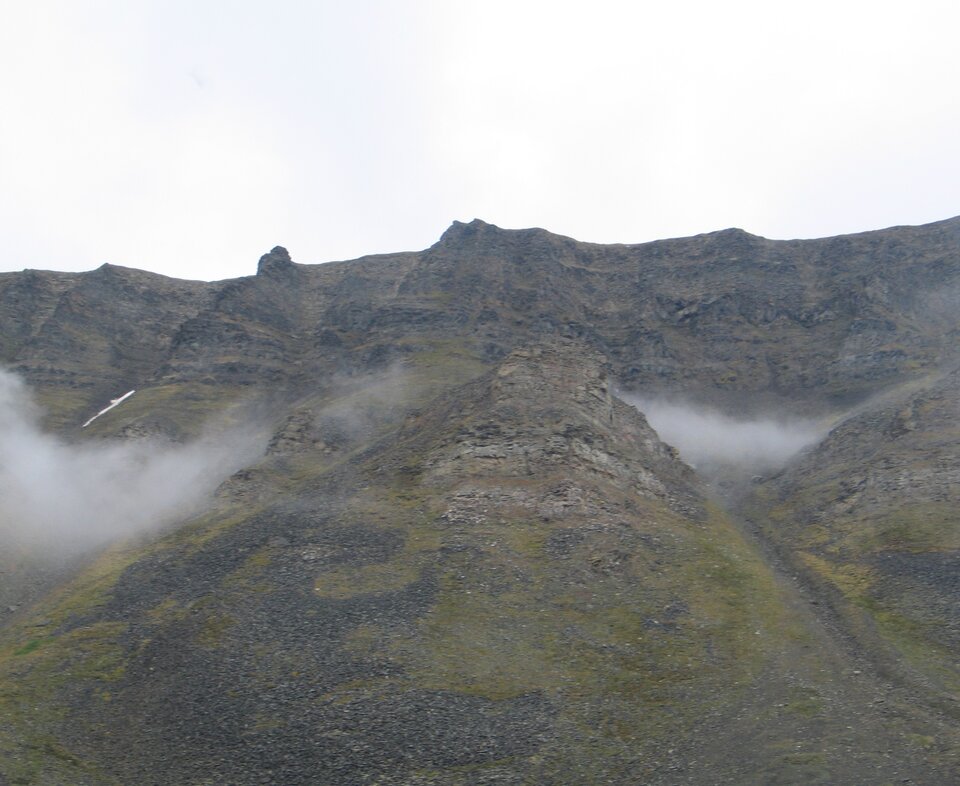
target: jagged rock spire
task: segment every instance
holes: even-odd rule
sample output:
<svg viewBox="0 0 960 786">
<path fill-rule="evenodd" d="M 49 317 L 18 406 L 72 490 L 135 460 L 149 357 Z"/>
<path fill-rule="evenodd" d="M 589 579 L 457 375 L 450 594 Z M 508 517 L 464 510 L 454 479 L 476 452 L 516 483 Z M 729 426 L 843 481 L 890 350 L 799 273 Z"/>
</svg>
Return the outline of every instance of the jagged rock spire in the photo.
<svg viewBox="0 0 960 786">
<path fill-rule="evenodd" d="M 258 263 L 257 275 L 265 275 L 293 270 L 294 264 L 286 248 L 279 246 L 275 246 L 269 253 L 262 255 Z"/>
</svg>

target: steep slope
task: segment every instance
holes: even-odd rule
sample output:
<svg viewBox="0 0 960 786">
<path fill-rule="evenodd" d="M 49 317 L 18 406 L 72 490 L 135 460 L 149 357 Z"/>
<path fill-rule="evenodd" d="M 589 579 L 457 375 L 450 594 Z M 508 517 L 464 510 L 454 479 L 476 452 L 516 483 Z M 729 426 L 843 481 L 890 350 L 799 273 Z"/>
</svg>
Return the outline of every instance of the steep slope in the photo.
<svg viewBox="0 0 960 786">
<path fill-rule="evenodd" d="M 453 224 L 436 245 L 422 252 L 378 256 L 316 266 L 297 265 L 281 247 L 263 257 L 257 275 L 218 283 L 184 282 L 110 266 L 85 274 L 26 273 L 0 274 L 0 331 L 4 363 L 21 371 L 66 427 L 114 395 L 134 387 L 214 385 L 222 389 L 310 384 L 328 374 L 359 374 L 425 352 L 455 350 L 481 362 L 497 361 L 518 346 L 556 334 L 577 337 L 609 357 L 615 376 L 626 386 L 690 392 L 728 403 L 740 400 L 739 392 L 793 399 L 812 411 L 860 400 L 887 386 L 922 375 L 956 356 L 960 281 L 960 218 L 919 227 L 903 227 L 823 240 L 771 241 L 736 230 L 630 246 L 585 244 L 540 230 L 503 230 L 480 221 Z"/>
<path fill-rule="evenodd" d="M 758 492 L 751 503 L 770 536 L 828 595 L 864 648 L 887 669 L 920 683 L 949 710 L 960 717 L 960 668 L 956 656 L 960 642 L 960 583 L 960 514 L 956 506 L 960 482 L 960 371 L 938 373 L 871 401 L 836 427 L 818 448 Z"/>
<path fill-rule="evenodd" d="M 368 445 L 331 462 L 323 435 L 337 402 L 298 403 L 304 429 L 283 425 L 265 462 L 228 484 L 215 511 L 145 548 L 117 549 L 5 631 L 0 666 L 2 718 L 0 770 L 10 783 L 355 783 L 414 784 L 675 782 L 681 773 L 689 783 L 874 783 L 878 771 L 899 772 L 919 783 L 945 782 L 947 759 L 928 758 L 913 737 L 946 739 L 936 720 L 892 708 L 888 718 L 871 708 L 875 685 L 861 693 L 842 684 L 850 662 L 821 645 L 819 633 L 725 517 L 706 503 L 691 471 L 660 441 L 636 411 L 611 396 L 600 360 L 580 346 L 560 343 L 515 351 L 487 375 L 443 393 Z M 731 747 L 739 735 L 750 735 L 751 745 Z"/>
<path fill-rule="evenodd" d="M 453 291 L 467 295 L 477 309 L 476 333 L 493 342 L 520 333 L 560 332 L 583 337 L 609 354 L 620 382 L 630 386 L 701 391 L 732 389 L 816 400 L 857 398 L 954 352 L 960 288 L 960 219 L 920 227 L 895 229 L 813 241 L 771 241 L 737 230 L 631 246 L 602 246 L 578 242 L 537 230 L 507 232 L 478 221 L 453 225 L 405 280 L 402 291 Z"/>
<path fill-rule="evenodd" d="M 0 335 L 4 335 L 1 360 L 28 379 L 54 414 L 54 425 L 66 425 L 68 418 L 102 402 L 117 394 L 138 386 L 155 372 L 170 348 L 176 326 L 202 308 L 215 290 L 215 285 L 181 281 L 136 270 L 107 265 L 86 274 L 60 274 L 29 271 L 19 274 L 0 274 Z"/>
<path fill-rule="evenodd" d="M 598 246 L 534 230 L 507 231 L 479 221 L 454 224 L 431 249 L 315 266 L 299 265 L 279 246 L 261 258 L 257 275 L 216 283 L 186 282 L 109 266 L 87 274 L 0 274 L 0 359 L 29 382 L 63 441 L 81 444 L 155 437 L 178 443 L 204 433 L 212 419 L 254 421 L 272 435 L 266 457 L 224 482 L 206 513 L 67 565 L 0 553 L 0 597 L 15 607 L 0 617 L 0 784 L 258 783 L 401 784 L 942 784 L 960 780 L 956 668 L 957 450 L 960 218 L 818 241 L 770 241 L 736 230 L 633 246 Z M 706 402 L 740 416 L 778 402 L 800 412 L 842 417 L 824 441 L 776 476 L 757 483 L 742 507 L 746 528 L 712 502 L 700 480 L 633 409 L 610 394 L 612 385 Z M 136 395 L 81 430 L 111 398 L 136 387 Z"/>
</svg>

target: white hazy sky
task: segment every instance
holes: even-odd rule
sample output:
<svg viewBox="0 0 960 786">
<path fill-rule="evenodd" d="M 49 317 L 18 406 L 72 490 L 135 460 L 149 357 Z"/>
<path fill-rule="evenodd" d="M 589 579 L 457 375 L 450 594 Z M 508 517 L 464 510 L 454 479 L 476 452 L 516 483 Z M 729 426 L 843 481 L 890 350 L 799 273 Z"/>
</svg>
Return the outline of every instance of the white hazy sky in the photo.
<svg viewBox="0 0 960 786">
<path fill-rule="evenodd" d="M 488 0 L 190 0 L 0 0 L 0 271 L 33 268 L 84 270 L 109 262 L 191 278 L 213 279 L 251 274 L 259 255 L 278 243 L 287 246 L 296 261 L 312 263 L 429 246 L 453 220 L 482 219 L 506 227 L 537 227 L 596 242 L 637 242 L 737 226 L 772 238 L 811 237 L 938 220 L 960 213 L 960 4 L 953 0 L 792 2 Z"/>
</svg>

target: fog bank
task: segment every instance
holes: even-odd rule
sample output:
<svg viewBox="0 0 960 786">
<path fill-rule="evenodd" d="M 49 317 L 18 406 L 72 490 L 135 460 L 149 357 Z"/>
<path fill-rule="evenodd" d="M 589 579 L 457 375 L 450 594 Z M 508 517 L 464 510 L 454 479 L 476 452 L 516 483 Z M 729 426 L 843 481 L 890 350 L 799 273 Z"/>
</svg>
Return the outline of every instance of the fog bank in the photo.
<svg viewBox="0 0 960 786">
<path fill-rule="evenodd" d="M 97 547 L 115 539 L 152 531 L 200 509 L 220 483 L 236 471 L 258 459 L 265 447 L 264 435 L 253 429 L 221 429 L 188 444 L 174 444 L 157 440 L 103 441 L 70 444 L 41 430 L 38 410 L 22 380 L 0 368 L 0 542 L 59 554 Z"/>
<path fill-rule="evenodd" d="M 783 466 L 796 454 L 819 441 L 828 430 L 822 422 L 785 417 L 781 418 L 766 416 L 750 419 L 730 416 L 709 408 L 683 401 L 669 401 L 623 393 L 622 398 L 642 412 L 663 441 L 676 448 L 685 462 L 701 470 L 717 467 L 734 468 L 755 473 L 770 472 Z"/>
</svg>

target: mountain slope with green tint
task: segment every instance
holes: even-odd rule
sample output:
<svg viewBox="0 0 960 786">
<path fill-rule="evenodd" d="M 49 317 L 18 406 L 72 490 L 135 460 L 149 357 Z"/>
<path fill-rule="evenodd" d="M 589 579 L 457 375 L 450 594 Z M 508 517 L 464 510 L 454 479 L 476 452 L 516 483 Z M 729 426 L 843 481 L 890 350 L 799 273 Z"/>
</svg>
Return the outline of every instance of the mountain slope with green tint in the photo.
<svg viewBox="0 0 960 786">
<path fill-rule="evenodd" d="M 798 567 L 829 591 L 832 601 L 870 653 L 889 668 L 915 681 L 960 716 L 960 626 L 957 616 L 960 587 L 960 517 L 956 497 L 960 479 L 960 375 L 956 370 L 937 374 L 874 401 L 836 427 L 815 451 L 759 492 L 755 505 L 766 512 L 768 535 L 792 555 Z"/>
<path fill-rule="evenodd" d="M 431 249 L 319 266 L 298 265 L 279 247 L 262 258 L 256 276 L 216 283 L 182 282 L 115 267 L 86 274 L 0 274 L 1 357 L 31 385 L 62 441 L 112 445 L 143 438 L 188 442 L 217 424 L 248 420 L 269 435 L 265 456 L 223 482 L 208 506 L 195 515 L 64 564 L 6 550 L 0 561 L 0 595 L 14 607 L 0 619 L 0 784 L 378 784 L 389 786 L 512 784 L 942 784 L 960 780 L 960 725 L 955 714 L 957 385 L 955 361 L 960 285 L 960 224 L 955 220 L 819 241 L 770 241 L 736 230 L 636 246 L 597 246 L 535 230 L 505 231 L 481 222 L 455 223 Z M 828 437 L 773 477 L 754 479 L 749 497 L 712 499 L 708 486 L 615 390 L 639 387 L 712 404 L 734 415 L 779 405 L 837 419 Z M 82 430 L 81 423 L 130 388 L 138 393 Z"/>
</svg>

